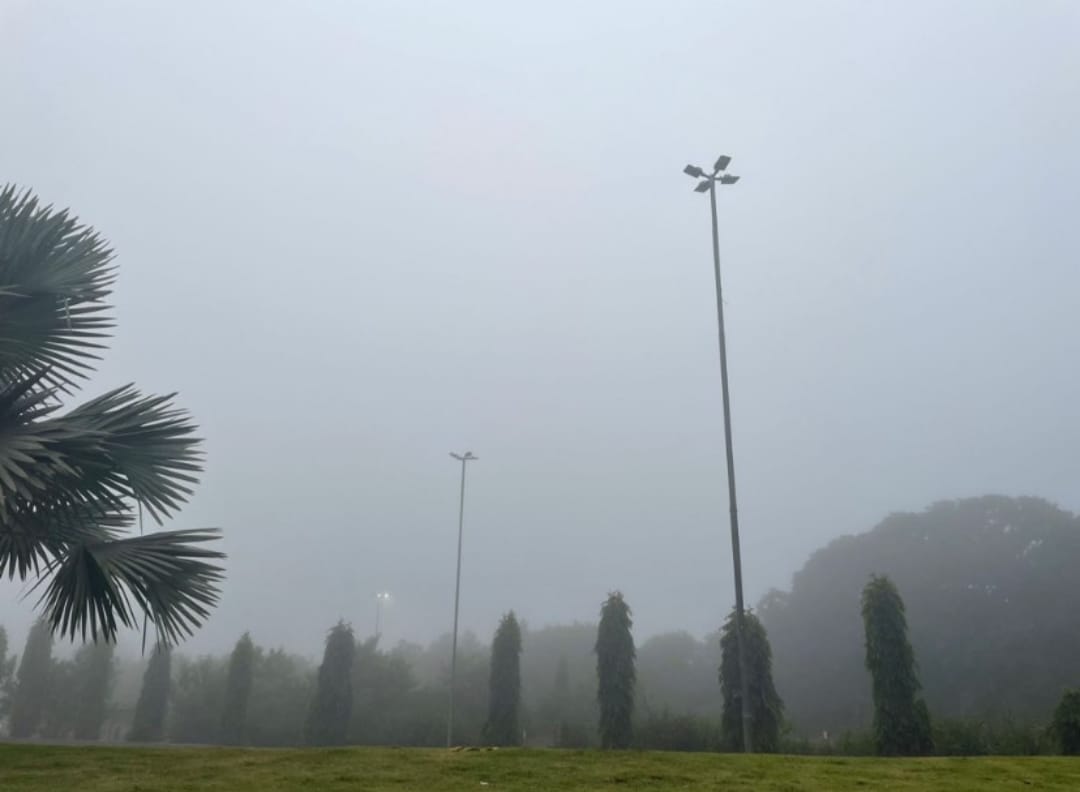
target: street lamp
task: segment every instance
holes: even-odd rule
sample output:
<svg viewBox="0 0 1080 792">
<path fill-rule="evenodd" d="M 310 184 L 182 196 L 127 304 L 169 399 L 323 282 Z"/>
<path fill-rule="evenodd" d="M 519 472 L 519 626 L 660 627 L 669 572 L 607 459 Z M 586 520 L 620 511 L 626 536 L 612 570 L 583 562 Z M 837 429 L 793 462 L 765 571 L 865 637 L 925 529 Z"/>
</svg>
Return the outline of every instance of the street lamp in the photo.
<svg viewBox="0 0 1080 792">
<path fill-rule="evenodd" d="M 381 609 L 384 602 L 389 602 L 391 598 L 391 593 L 384 591 L 375 594 L 376 602 L 375 636 L 377 640 L 381 634 L 380 630 L 381 618 Z"/>
<path fill-rule="evenodd" d="M 454 718 L 454 696 L 456 676 L 456 662 L 458 631 L 461 569 L 463 524 L 466 469 L 467 463 L 479 459 L 468 450 L 464 455 L 451 452 L 450 456 L 461 463 L 461 480 L 459 510 L 459 525 L 457 555 L 457 566 L 455 590 L 450 681 L 447 732 L 447 748 L 452 747 Z"/>
<path fill-rule="evenodd" d="M 719 346 L 730 514 L 730 523 L 736 603 L 735 629 L 740 683 L 741 712 L 744 752 L 752 752 L 751 730 L 752 722 L 749 698 L 749 683 L 746 664 L 744 608 L 740 546 L 737 508 L 726 349 L 718 236 L 718 225 L 716 201 L 716 185 L 734 185 L 740 178 L 725 172 L 732 158 L 724 155 L 716 160 L 711 175 L 699 166 L 687 165 L 683 172 L 699 181 L 694 190 L 699 193 L 709 192 L 712 224 L 712 242 L 715 278 Z"/>
</svg>

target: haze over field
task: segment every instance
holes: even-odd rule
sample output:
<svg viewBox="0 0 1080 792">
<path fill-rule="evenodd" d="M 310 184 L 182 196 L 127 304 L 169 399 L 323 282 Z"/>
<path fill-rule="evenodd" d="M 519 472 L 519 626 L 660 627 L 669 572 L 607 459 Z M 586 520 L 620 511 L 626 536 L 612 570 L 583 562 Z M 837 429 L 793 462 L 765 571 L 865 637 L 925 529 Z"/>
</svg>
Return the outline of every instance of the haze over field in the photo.
<svg viewBox="0 0 1080 792">
<path fill-rule="evenodd" d="M 548 3 L 529 9 L 507 3 L 100 3 L 0 1 L 0 179 L 26 186 L 101 230 L 118 251 L 117 335 L 86 395 L 133 380 L 152 393 L 178 390 L 206 436 L 206 476 L 173 527 L 222 526 L 228 559 L 223 601 L 189 647 L 224 651 L 247 629 L 262 643 L 313 651 L 339 616 L 370 633 L 377 590 L 395 595 L 383 618 L 387 642 L 431 639 L 450 628 L 459 478 L 448 451 L 471 449 L 461 622 L 486 638 L 509 607 L 531 625 L 594 619 L 608 590 L 625 591 L 640 637 L 673 627 L 701 635 L 716 629 L 733 602 L 707 203 L 680 170 L 728 152 L 742 181 L 718 195 L 747 601 L 787 583 L 809 554 L 837 535 L 867 530 L 890 512 L 983 493 L 1032 494 L 1080 511 L 1080 332 L 1080 223 L 1080 5 L 1071 2 L 835 3 Z M 0 584 L 0 619 L 19 646 L 33 606 L 9 583 Z"/>
</svg>

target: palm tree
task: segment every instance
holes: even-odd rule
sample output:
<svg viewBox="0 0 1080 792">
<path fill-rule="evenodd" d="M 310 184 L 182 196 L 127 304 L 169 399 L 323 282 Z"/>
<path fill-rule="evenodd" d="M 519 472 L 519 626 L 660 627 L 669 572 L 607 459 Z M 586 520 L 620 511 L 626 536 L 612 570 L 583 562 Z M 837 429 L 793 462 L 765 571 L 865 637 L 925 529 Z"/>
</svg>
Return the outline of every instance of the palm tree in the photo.
<svg viewBox="0 0 1080 792">
<path fill-rule="evenodd" d="M 112 251 L 98 234 L 65 212 L 41 205 L 31 193 L 8 186 L 0 190 L 0 576 L 45 586 L 38 602 L 53 630 L 63 635 L 114 639 L 120 626 L 136 627 L 141 617 L 153 624 L 161 640 L 172 644 L 195 630 L 218 601 L 222 553 L 205 547 L 219 532 L 205 529 L 131 534 L 136 507 L 144 508 L 159 525 L 186 501 L 202 467 L 201 443 L 188 413 L 173 406 L 173 396 L 144 396 L 132 385 L 120 387 L 62 413 L 61 397 L 69 397 L 92 370 L 113 324 L 107 302 L 116 273 Z"/>
</svg>

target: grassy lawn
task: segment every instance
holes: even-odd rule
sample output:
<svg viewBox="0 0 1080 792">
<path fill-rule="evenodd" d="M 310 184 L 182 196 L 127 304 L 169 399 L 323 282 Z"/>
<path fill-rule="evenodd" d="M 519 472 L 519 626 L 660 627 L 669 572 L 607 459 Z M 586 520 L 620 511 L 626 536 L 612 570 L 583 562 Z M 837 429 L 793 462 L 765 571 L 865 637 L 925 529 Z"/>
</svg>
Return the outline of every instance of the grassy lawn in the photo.
<svg viewBox="0 0 1080 792">
<path fill-rule="evenodd" d="M 160 790 L 464 790 L 475 792 L 507 790 L 752 790 L 759 792 L 790 790 L 919 790 L 940 789 L 991 792 L 998 790 L 1080 790 L 1080 760 L 1064 758 L 1001 758 L 882 760 L 860 758 L 778 757 L 695 754 L 537 750 L 459 751 L 418 749 L 256 750 L 169 748 L 163 749 L 0 745 L 0 791 L 9 792 L 77 790 L 81 792 L 152 792 Z"/>
</svg>

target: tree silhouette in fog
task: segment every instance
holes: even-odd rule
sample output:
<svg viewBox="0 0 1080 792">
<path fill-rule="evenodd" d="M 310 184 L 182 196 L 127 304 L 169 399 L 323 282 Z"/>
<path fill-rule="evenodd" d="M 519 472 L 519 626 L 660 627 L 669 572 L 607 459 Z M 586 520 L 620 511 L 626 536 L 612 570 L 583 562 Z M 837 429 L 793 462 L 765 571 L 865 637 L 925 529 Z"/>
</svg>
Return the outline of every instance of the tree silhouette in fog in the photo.
<svg viewBox="0 0 1080 792">
<path fill-rule="evenodd" d="M 602 748 L 624 749 L 630 747 L 633 736 L 632 726 L 636 677 L 635 666 L 636 653 L 631 630 L 632 626 L 631 611 L 622 594 L 617 591 L 609 595 L 602 607 L 595 648 L 597 660 L 597 674 L 598 684 L 597 699 L 600 707 L 599 730 Z"/>
</svg>

